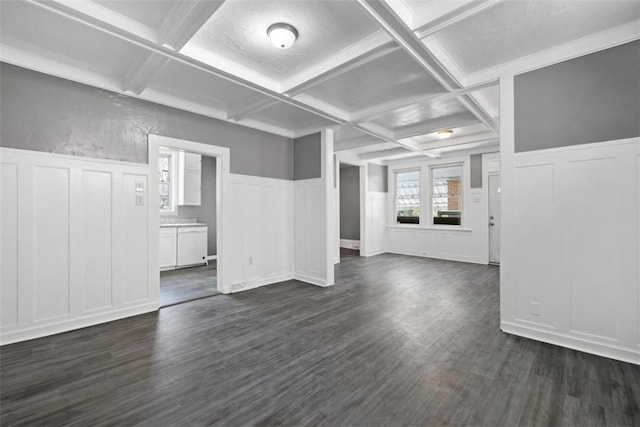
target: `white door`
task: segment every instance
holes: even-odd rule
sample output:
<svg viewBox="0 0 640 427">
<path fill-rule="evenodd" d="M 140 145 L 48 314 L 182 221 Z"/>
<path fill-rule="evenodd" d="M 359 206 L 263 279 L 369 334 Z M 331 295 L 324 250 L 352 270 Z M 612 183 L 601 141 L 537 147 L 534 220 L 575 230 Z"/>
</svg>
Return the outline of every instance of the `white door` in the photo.
<svg viewBox="0 0 640 427">
<path fill-rule="evenodd" d="M 489 196 L 489 262 L 499 264 L 500 262 L 500 231 L 501 227 L 500 208 L 500 175 L 489 175 L 489 182 L 488 186 Z"/>
</svg>

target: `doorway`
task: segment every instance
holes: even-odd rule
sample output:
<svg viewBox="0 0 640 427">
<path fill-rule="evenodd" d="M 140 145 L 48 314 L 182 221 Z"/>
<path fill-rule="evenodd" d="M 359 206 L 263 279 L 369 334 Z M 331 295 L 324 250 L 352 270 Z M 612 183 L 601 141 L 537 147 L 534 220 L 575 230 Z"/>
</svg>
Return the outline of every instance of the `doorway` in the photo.
<svg viewBox="0 0 640 427">
<path fill-rule="evenodd" d="M 163 152 L 171 151 L 177 154 L 174 160 L 189 170 L 182 182 L 190 185 L 190 189 L 183 189 L 183 194 L 174 188 L 175 205 L 192 206 L 186 212 L 183 219 L 176 211 L 171 215 L 161 215 L 161 208 L 149 213 L 149 268 L 154 271 L 150 287 L 160 303 L 161 268 L 166 271 L 162 273 L 164 282 L 173 282 L 175 291 L 191 282 L 200 282 L 201 291 L 226 294 L 232 292 L 225 278 L 226 262 L 223 249 L 228 246 L 226 233 L 224 227 L 224 218 L 228 216 L 229 205 L 227 188 L 230 177 L 230 152 L 228 148 L 156 135 L 149 135 L 149 200 L 161 200 L 161 183 L 163 179 L 174 187 L 180 183 L 179 174 L 184 173 L 178 168 L 174 169 L 174 179 L 165 180 L 161 174 L 160 159 Z M 178 261 L 180 236 L 185 244 L 184 256 Z M 175 300 L 163 301 L 161 305 L 171 305 L 180 301 Z M 204 213 L 197 214 L 193 210 L 198 204 L 200 209 L 204 208 Z M 163 251 L 162 244 L 165 248 L 175 248 L 175 254 L 170 251 Z M 193 247 L 201 248 L 197 254 L 193 251 Z M 201 170 L 196 173 L 199 165 Z M 171 230 L 173 224 L 176 228 Z"/>
<path fill-rule="evenodd" d="M 489 264 L 500 264 L 500 239 L 501 225 L 500 206 L 501 180 L 499 174 L 492 174 L 488 176 L 489 208 Z"/>
<path fill-rule="evenodd" d="M 216 202 L 217 196 L 216 157 L 160 146 L 159 155 L 160 236 L 159 243 L 160 290 L 160 306 L 164 307 L 220 294 L 217 288 L 217 252 L 216 248 L 217 216 Z"/>
<path fill-rule="evenodd" d="M 340 163 L 339 178 L 339 228 L 340 250 L 340 259 L 360 255 L 361 245 L 361 209 L 360 186 L 360 167 L 344 163 Z"/>
</svg>

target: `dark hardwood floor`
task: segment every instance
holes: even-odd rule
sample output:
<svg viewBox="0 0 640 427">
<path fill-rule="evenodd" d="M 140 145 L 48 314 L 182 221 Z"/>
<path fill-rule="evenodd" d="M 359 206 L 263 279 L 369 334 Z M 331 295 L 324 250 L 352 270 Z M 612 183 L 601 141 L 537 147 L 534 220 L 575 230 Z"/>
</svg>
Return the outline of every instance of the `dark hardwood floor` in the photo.
<svg viewBox="0 0 640 427">
<path fill-rule="evenodd" d="M 498 267 L 381 254 L 372 258 L 345 257 L 336 269 L 336 287 L 322 288 L 291 281 L 233 295 L 223 295 L 169 307 L 154 313 L 1 348 L 1 425 L 61 425 L 84 426 L 107 425 L 302 425 L 335 426 L 467 425 L 482 426 L 555 425 L 578 426 L 597 425 L 640 426 L 640 367 L 504 334 L 499 329 Z"/>
<path fill-rule="evenodd" d="M 217 290 L 217 280 L 216 261 L 214 260 L 207 265 L 173 270 L 164 271 L 160 273 L 160 306 L 163 307 L 202 298 L 221 294 Z"/>
</svg>

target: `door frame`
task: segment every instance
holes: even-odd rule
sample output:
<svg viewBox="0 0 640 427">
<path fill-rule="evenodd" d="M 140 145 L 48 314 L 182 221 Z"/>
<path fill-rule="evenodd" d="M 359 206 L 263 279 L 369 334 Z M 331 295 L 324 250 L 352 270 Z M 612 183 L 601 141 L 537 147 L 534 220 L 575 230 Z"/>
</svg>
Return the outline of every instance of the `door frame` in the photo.
<svg viewBox="0 0 640 427">
<path fill-rule="evenodd" d="M 335 210 L 333 214 L 335 219 L 335 246 L 336 250 L 335 263 L 340 263 L 340 169 L 340 164 L 348 164 L 349 166 L 358 167 L 359 171 L 359 205 L 360 227 L 360 243 L 359 256 L 367 256 L 367 250 L 366 246 L 367 238 L 366 233 L 367 229 L 366 225 L 366 206 L 368 183 L 368 169 L 367 162 L 345 156 L 341 153 L 337 153 L 334 157 L 335 177 Z"/>
<path fill-rule="evenodd" d="M 490 182 L 490 178 L 497 175 L 500 179 L 500 189 L 502 185 L 501 182 L 502 181 L 500 172 L 488 172 L 487 175 L 487 223 L 488 235 L 487 233 L 488 241 L 488 263 L 494 265 L 500 265 L 500 261 L 496 262 L 491 262 L 491 228 L 490 224 L 491 218 L 491 203 Z M 498 244 L 500 248 L 500 238 L 498 238 Z M 500 221 L 502 217 L 500 214 Z"/>
<path fill-rule="evenodd" d="M 150 207 L 159 198 L 158 159 L 160 145 L 172 149 L 187 151 L 216 158 L 216 202 L 217 290 L 222 293 L 227 294 L 231 293 L 231 288 L 227 282 L 225 274 L 227 269 L 228 257 L 224 256 L 224 248 L 228 246 L 229 233 L 225 231 L 224 225 L 230 217 L 229 189 L 230 177 L 230 148 L 223 147 L 197 142 L 152 134 L 148 134 L 149 187 L 148 194 Z M 158 255 L 159 247 L 160 213 L 159 209 L 149 209 L 149 227 L 148 238 L 149 260 L 149 277 L 153 278 L 151 285 L 159 290 L 160 284 L 160 271 Z"/>
</svg>

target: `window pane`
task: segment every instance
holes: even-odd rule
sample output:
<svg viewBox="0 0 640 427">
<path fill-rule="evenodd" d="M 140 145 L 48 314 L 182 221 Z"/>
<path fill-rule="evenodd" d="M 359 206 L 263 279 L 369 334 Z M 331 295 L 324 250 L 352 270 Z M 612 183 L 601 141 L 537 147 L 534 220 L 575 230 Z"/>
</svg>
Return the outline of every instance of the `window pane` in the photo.
<svg viewBox="0 0 640 427">
<path fill-rule="evenodd" d="M 397 223 L 409 223 L 418 224 L 420 216 L 420 171 L 414 170 L 415 171 L 397 172 L 396 175 L 396 215 Z"/>
<path fill-rule="evenodd" d="M 451 167 L 435 168 L 432 169 L 432 206 L 433 224 L 461 225 L 462 201 L 462 166 L 449 166 Z"/>
<path fill-rule="evenodd" d="M 167 211 L 173 211 L 172 198 L 172 188 L 171 183 L 172 173 L 171 166 L 172 164 L 171 159 L 171 155 L 165 155 L 160 155 L 158 160 L 159 172 L 159 198 L 160 210 Z"/>
</svg>

